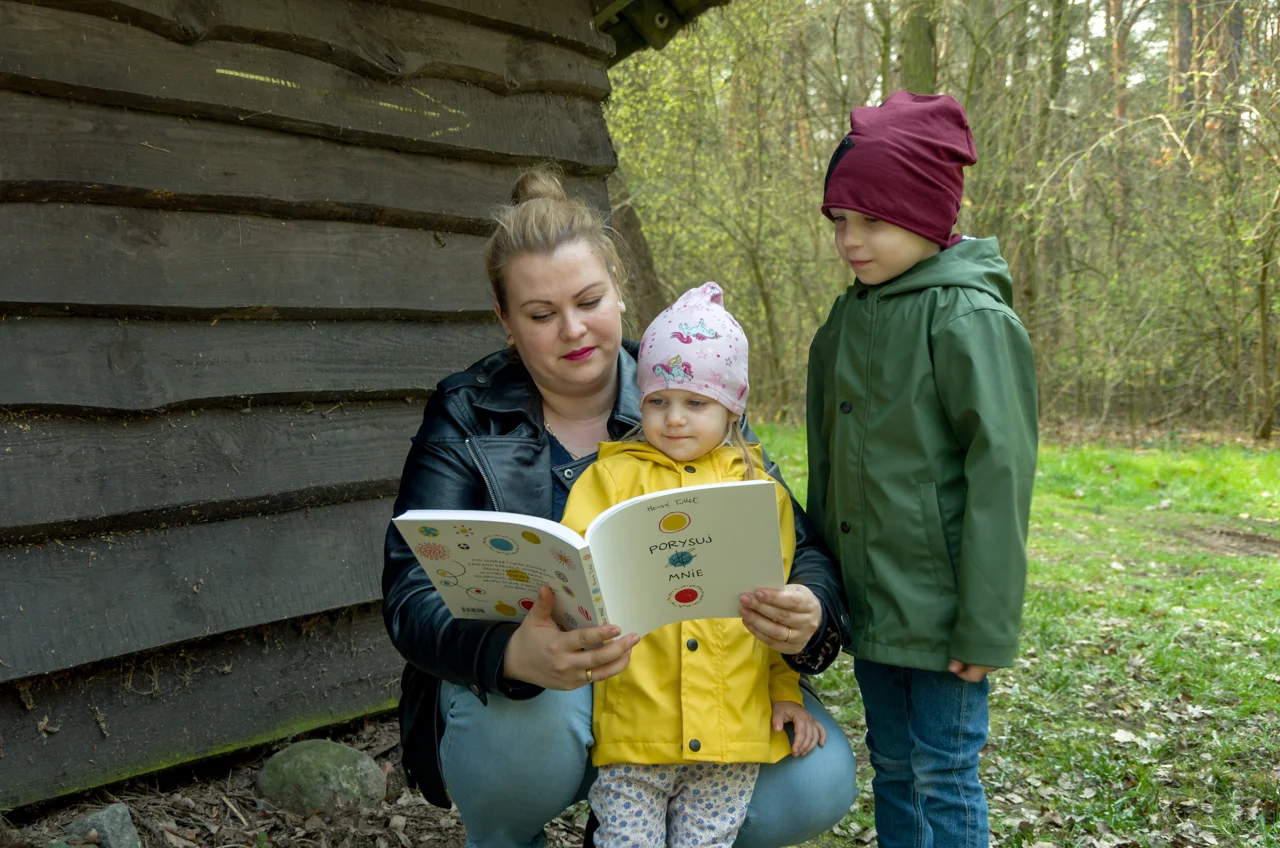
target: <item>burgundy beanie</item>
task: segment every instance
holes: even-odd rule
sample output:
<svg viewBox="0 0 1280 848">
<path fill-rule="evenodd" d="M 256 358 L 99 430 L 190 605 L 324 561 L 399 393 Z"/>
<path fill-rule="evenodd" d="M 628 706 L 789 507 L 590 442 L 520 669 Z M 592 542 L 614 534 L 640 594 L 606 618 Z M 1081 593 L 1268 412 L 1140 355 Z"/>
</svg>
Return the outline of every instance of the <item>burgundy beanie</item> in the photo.
<svg viewBox="0 0 1280 848">
<path fill-rule="evenodd" d="M 964 181 L 962 168 L 977 163 L 974 141 L 962 106 L 948 95 L 918 95 L 898 90 L 878 107 L 858 107 L 850 115 L 851 130 L 838 146 L 828 166 L 822 210 L 830 219 L 832 208 L 853 210 L 891 223 L 945 247 L 954 242 L 952 231 L 959 211 Z"/>
</svg>

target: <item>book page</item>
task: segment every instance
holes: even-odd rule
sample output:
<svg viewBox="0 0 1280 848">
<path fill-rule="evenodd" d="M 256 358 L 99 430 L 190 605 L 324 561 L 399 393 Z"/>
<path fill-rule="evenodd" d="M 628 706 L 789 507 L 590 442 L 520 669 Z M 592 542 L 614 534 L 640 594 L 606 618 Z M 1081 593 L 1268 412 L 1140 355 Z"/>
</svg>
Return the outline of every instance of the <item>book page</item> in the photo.
<svg viewBox="0 0 1280 848">
<path fill-rule="evenodd" d="M 623 633 L 633 632 L 642 635 L 673 622 L 693 619 L 738 617 L 739 595 L 761 588 L 780 588 L 784 585 L 782 551 L 774 481 L 756 480 L 675 489 L 629 500 L 599 515 L 586 532 L 611 623 L 621 627 Z"/>
<path fill-rule="evenodd" d="M 544 519 L 510 513 L 445 510 L 411 510 L 393 521 L 455 617 L 519 622 L 534 605 L 540 584 L 547 583 L 555 594 L 554 620 L 565 630 L 597 624 L 591 584 L 583 568 L 585 545 L 573 530 Z"/>
</svg>

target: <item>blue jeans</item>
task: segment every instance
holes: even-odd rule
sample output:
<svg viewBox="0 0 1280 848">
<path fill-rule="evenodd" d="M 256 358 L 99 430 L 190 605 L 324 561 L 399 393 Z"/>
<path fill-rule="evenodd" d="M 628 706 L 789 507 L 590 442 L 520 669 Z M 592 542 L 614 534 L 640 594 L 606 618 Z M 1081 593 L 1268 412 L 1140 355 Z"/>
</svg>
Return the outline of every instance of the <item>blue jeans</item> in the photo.
<svg viewBox="0 0 1280 848">
<path fill-rule="evenodd" d="M 468 689 L 444 682 L 441 694 L 441 710 L 447 722 L 440 749 L 444 778 L 466 828 L 468 845 L 489 848 L 525 848 L 545 844 L 544 826 L 567 807 L 586 798 L 597 772 L 590 763 L 592 694 L 589 686 L 570 692 L 548 690 L 528 701 L 513 701 L 491 694 L 485 707 Z M 841 729 L 816 699 L 804 692 L 804 705 L 827 729 L 827 744 L 802 758 L 788 757 L 774 764 L 762 765 L 746 818 L 735 845 L 741 848 L 778 848 L 803 842 L 832 827 L 846 815 L 856 796 L 853 753 Z"/>
<path fill-rule="evenodd" d="M 979 753 L 987 739 L 989 682 L 969 683 L 950 672 L 933 672 L 887 665 L 859 659 L 855 661 L 855 674 L 864 702 L 868 729 L 866 739 L 874 774 L 875 822 L 880 848 L 975 848 L 989 845 L 988 812 L 984 791 L 978 776 Z"/>
</svg>

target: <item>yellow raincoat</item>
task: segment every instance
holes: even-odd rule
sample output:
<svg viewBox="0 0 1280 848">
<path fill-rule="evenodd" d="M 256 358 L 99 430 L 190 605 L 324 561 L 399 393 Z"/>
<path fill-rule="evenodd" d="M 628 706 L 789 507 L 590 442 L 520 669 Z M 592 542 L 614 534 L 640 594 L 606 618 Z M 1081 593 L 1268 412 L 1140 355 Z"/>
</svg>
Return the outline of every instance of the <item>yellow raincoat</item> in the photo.
<svg viewBox="0 0 1280 848">
<path fill-rule="evenodd" d="M 787 734 L 770 728 L 773 701 L 802 703 L 798 674 L 790 669 L 779 654 L 752 636 L 739 619 L 703 619 L 669 625 L 644 636 L 633 650 L 628 668 L 621 674 L 594 685 L 592 761 L 596 766 L 614 763 L 776 762 L 791 752 Z M 602 443 L 598 458 L 571 489 L 562 523 L 581 534 L 598 514 L 621 501 L 644 494 L 687 486 L 745 479 L 745 464 L 738 448 L 724 445 L 692 463 L 675 462 L 645 442 Z M 795 544 L 791 499 L 783 486 L 776 485 L 785 574 L 790 573 Z M 759 477 L 764 475 L 759 445 L 751 446 Z"/>
</svg>

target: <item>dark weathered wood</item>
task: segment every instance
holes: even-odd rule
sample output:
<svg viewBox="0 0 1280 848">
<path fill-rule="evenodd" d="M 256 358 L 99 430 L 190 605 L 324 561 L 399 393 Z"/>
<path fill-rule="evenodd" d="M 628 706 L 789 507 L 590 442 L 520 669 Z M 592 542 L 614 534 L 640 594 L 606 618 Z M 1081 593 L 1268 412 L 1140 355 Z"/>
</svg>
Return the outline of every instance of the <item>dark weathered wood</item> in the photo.
<svg viewBox="0 0 1280 848">
<path fill-rule="evenodd" d="M 4 586 L 0 608 L 0 681 L 30 677 L 207 636 L 373 601 L 381 599 L 379 555 L 394 501 L 389 497 L 264 516 L 40 545 L 0 547 L 0 581 Z M 408 431 L 388 440 L 402 457 L 408 446 Z"/>
<path fill-rule="evenodd" d="M 0 174 L 0 201 L 72 201 L 170 209 L 245 212 L 288 218 L 333 219 L 484 234 L 492 230 L 489 214 L 493 206 L 507 201 L 521 170 L 519 166 L 480 164 L 357 146 L 210 121 L 196 121 L 0 91 L 0 146 L 4 162 Z M 568 179 L 567 190 L 607 210 L 603 178 Z"/>
<path fill-rule="evenodd" d="M 218 636 L 165 651 L 106 661 L 65 673 L 0 685 L 0 808 L 14 807 L 287 736 L 393 707 L 399 696 L 398 677 L 403 664 L 386 637 L 378 604 L 341 613 L 257 628 L 231 636 Z M 69 616 L 92 617 L 97 599 L 87 599 Z"/>
<path fill-rule="evenodd" d="M 396 84 L 380 84 L 320 60 L 256 45 L 214 42 L 191 47 L 174 43 L 137 28 L 92 16 L 0 0 L 0 87 L 179 115 L 191 115 L 374 146 L 482 161 L 526 164 L 553 158 L 574 174 L 607 174 L 616 164 L 599 102 L 589 98 L 547 93 L 501 95 L 475 85 L 444 79 L 418 79 Z M 67 44 L 75 44 L 74 62 L 66 57 Z"/>
<path fill-rule="evenodd" d="M 453 17 L 466 22 L 566 45 L 596 58 L 606 59 L 614 53 L 613 41 L 595 27 L 589 0 L 444 0 L 381 0 L 406 9 Z"/>
<path fill-rule="evenodd" d="M 431 14 L 387 5 L 343 0 L 282 0 L 266 3 L 249 0 L 220 0 L 216 3 L 185 0 L 23 0 L 38 5 L 94 15 L 147 30 L 175 42 L 185 44 L 219 41 L 257 44 L 318 59 L 382 82 L 424 78 L 451 79 L 475 84 L 499 93 L 538 91 L 578 94 L 599 100 L 607 97 L 610 89 L 603 62 L 572 49 Z"/>
<path fill-rule="evenodd" d="M 0 203 L 0 312 L 65 310 L 74 314 L 120 317 L 180 316 L 213 318 L 218 316 L 407 318 L 446 314 L 490 312 L 493 299 L 483 266 L 484 237 L 324 221 L 287 221 L 244 215 L 185 213 L 89 205 Z"/>
<path fill-rule="evenodd" d="M 4 467 L 4 485 L 0 492 L 0 544 L 191 522 L 224 516 L 254 514 L 394 493 L 411 437 L 421 423 L 421 392 L 418 400 L 319 406 L 308 412 L 299 407 L 254 409 L 248 414 L 235 410 L 214 410 L 126 420 L 81 420 L 42 416 L 12 416 L 0 422 L 0 461 Z"/>
<path fill-rule="evenodd" d="M 307 400 L 400 397 L 422 393 L 444 377 L 502 345 L 497 321 L 431 323 L 343 321 L 339 322 L 247 321 L 119 321 L 108 319 L 10 317 L 0 323 L 0 350 L 5 351 L 4 379 L 0 381 L 0 406 L 63 410 L 143 411 L 175 406 L 285 402 Z"/>
</svg>

